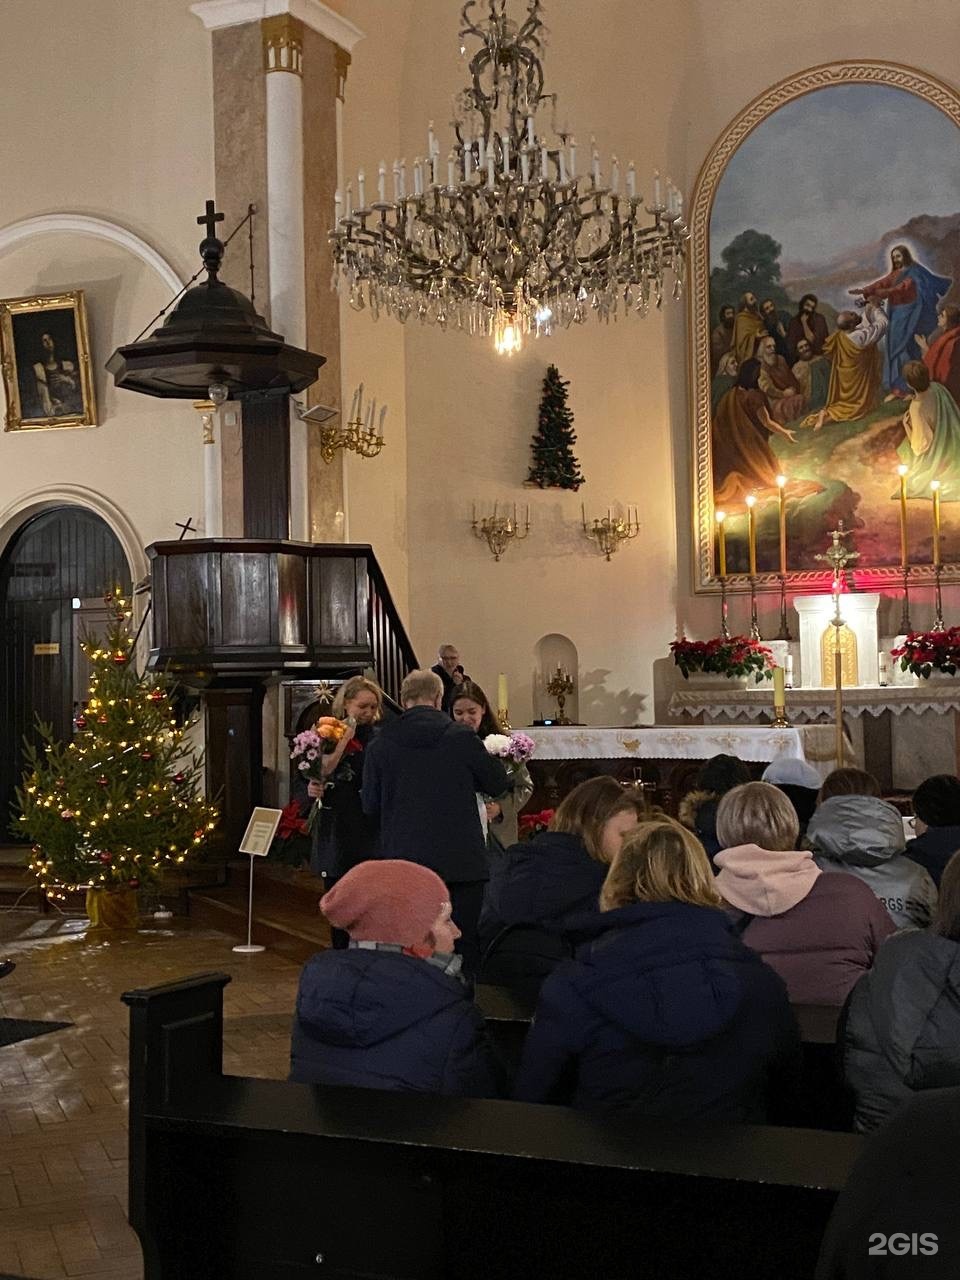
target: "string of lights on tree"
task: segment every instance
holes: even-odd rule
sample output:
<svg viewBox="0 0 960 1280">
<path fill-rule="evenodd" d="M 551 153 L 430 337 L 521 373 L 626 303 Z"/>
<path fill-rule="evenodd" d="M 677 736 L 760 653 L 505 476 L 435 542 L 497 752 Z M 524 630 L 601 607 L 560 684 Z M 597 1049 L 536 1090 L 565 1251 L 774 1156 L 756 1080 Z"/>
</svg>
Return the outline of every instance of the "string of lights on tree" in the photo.
<svg viewBox="0 0 960 1280">
<path fill-rule="evenodd" d="M 26 769 L 17 796 L 20 813 L 13 830 L 33 840 L 31 867 L 49 899 L 62 901 L 68 893 L 89 888 L 137 888 L 157 881 L 164 866 L 181 864 L 208 840 L 219 819 L 217 809 L 202 797 L 202 756 L 188 749 L 184 740 L 190 724 L 177 724 L 164 678 L 137 673 L 133 658 L 129 603 L 118 588 L 104 598 L 114 614 L 103 639 L 85 635 L 81 645 L 92 667 L 88 701 L 74 721 L 75 734 L 70 742 L 58 742 L 50 725 L 38 720 L 39 745 L 25 744 Z"/>
</svg>

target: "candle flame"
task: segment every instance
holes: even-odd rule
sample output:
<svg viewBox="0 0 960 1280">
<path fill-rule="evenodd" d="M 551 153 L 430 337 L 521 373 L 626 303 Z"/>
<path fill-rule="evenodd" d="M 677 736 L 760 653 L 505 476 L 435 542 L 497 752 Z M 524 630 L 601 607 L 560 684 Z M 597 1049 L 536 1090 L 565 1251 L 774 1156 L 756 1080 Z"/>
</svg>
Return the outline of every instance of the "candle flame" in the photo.
<svg viewBox="0 0 960 1280">
<path fill-rule="evenodd" d="M 941 486 L 941 482 L 938 480 L 932 480 L 930 486 L 931 490 L 935 492 L 939 490 Z"/>
<path fill-rule="evenodd" d="M 715 513 L 715 518 L 717 523 L 721 525 L 723 524 L 726 518 L 726 514 L 725 511 L 720 510 Z"/>
<path fill-rule="evenodd" d="M 756 503 L 757 499 L 754 493 L 746 496 L 746 504 L 748 508 L 752 508 Z"/>
<path fill-rule="evenodd" d="M 776 482 L 779 488 L 783 489 L 787 482 L 787 477 L 782 474 L 776 476 Z"/>
<path fill-rule="evenodd" d="M 898 475 L 902 477 L 907 476 L 909 469 L 907 465 L 902 463 L 898 465 L 897 470 Z"/>
</svg>

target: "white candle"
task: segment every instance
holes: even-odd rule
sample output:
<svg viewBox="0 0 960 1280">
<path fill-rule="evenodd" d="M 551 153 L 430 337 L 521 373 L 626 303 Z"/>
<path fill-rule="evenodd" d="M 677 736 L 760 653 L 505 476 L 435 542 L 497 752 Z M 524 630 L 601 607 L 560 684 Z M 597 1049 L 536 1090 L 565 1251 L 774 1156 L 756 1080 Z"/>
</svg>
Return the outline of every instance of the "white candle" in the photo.
<svg viewBox="0 0 960 1280">
<path fill-rule="evenodd" d="M 455 184 L 455 174 L 456 156 L 452 151 L 448 157 L 447 184 L 448 188 L 454 188 Z"/>
<path fill-rule="evenodd" d="M 401 159 L 400 166 L 400 199 L 406 199 L 406 162 L 405 157 Z"/>
<path fill-rule="evenodd" d="M 527 115 L 527 138 L 528 144 L 531 148 L 535 146 L 534 121 L 532 115 Z"/>
<path fill-rule="evenodd" d="M 470 181 L 472 162 L 472 149 L 471 145 L 464 145 L 463 153 L 464 169 L 464 177 L 466 182 Z"/>
<path fill-rule="evenodd" d="M 611 189 L 616 195 L 619 191 L 619 186 L 620 176 L 619 163 L 615 154 L 612 158 L 611 177 Z"/>
<path fill-rule="evenodd" d="M 413 173 L 413 191 L 415 197 L 421 195 L 420 182 L 420 158 L 418 157 L 414 160 Z"/>
<path fill-rule="evenodd" d="M 358 173 L 358 192 L 359 208 L 361 209 L 365 208 L 365 175 L 364 170 L 360 169 Z"/>
<path fill-rule="evenodd" d="M 567 179 L 566 170 L 565 153 L 562 147 L 558 151 L 558 156 L 560 179 L 560 184 L 566 184 Z"/>
<path fill-rule="evenodd" d="M 628 196 L 633 200 L 636 196 L 636 175 L 635 164 L 631 161 L 628 167 L 627 174 L 627 190 Z"/>
<path fill-rule="evenodd" d="M 432 159 L 435 148 L 434 122 L 431 119 L 428 124 L 428 157 Z"/>
<path fill-rule="evenodd" d="M 400 191 L 399 176 L 400 174 L 399 163 L 396 159 L 392 167 L 393 189 L 393 200 L 396 204 L 400 197 Z"/>
<path fill-rule="evenodd" d="M 599 152 L 595 150 L 592 154 L 592 173 L 594 184 L 598 188 L 601 184 L 601 177 Z"/>
<path fill-rule="evenodd" d="M 334 226 L 336 227 L 340 221 L 342 213 L 342 198 L 340 190 L 338 188 L 335 193 L 335 209 Z"/>
<path fill-rule="evenodd" d="M 486 155 L 487 145 L 485 137 L 481 132 L 478 144 L 479 149 L 478 154 L 478 169 L 483 170 L 486 166 Z"/>
<path fill-rule="evenodd" d="M 576 175 L 576 154 L 577 146 L 575 138 L 571 138 L 570 145 L 570 175 L 571 179 L 575 179 Z"/>
<path fill-rule="evenodd" d="M 354 393 L 351 405 L 350 413 L 348 421 L 353 421 L 355 418 L 355 413 L 359 392 L 359 388 L 357 388 Z"/>
<path fill-rule="evenodd" d="M 508 133 L 504 132 L 501 136 L 503 157 L 503 176 L 509 176 L 510 168 L 510 138 Z"/>
<path fill-rule="evenodd" d="M 378 170 L 378 203 L 385 203 L 385 188 L 386 166 L 385 161 L 381 161 Z"/>
<path fill-rule="evenodd" d="M 346 190 L 346 218 L 350 220 L 352 213 L 352 184 L 348 183 Z"/>
<path fill-rule="evenodd" d="M 383 405 L 380 411 L 380 415 L 378 435 L 381 440 L 384 438 L 384 426 L 387 406 Z"/>
<path fill-rule="evenodd" d="M 492 149 L 488 149 L 487 156 L 487 185 L 488 189 L 493 190 L 495 186 L 494 155 Z"/>
<path fill-rule="evenodd" d="M 658 208 L 661 206 L 661 181 L 659 171 L 655 170 L 654 173 L 654 206 Z"/>
<path fill-rule="evenodd" d="M 432 184 L 435 188 L 440 186 L 440 159 L 439 152 L 434 154 L 432 161 Z"/>
<path fill-rule="evenodd" d="M 785 660 L 785 683 L 787 688 L 792 688 L 794 683 L 794 671 L 793 656 L 787 653 Z"/>
<path fill-rule="evenodd" d="M 530 179 L 530 171 L 529 156 L 525 149 L 521 151 L 521 161 L 522 181 L 524 185 L 528 184 Z"/>
<path fill-rule="evenodd" d="M 548 181 L 548 151 L 545 142 L 541 147 L 541 180 L 544 182 Z"/>
</svg>

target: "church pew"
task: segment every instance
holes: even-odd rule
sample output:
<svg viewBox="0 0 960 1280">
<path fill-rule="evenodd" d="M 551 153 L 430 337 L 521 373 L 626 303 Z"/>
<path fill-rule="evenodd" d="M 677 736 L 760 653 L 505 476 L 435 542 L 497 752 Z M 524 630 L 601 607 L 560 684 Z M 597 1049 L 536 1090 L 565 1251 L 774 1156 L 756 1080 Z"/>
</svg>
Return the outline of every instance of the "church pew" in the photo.
<svg viewBox="0 0 960 1280">
<path fill-rule="evenodd" d="M 608 1120 L 557 1108 L 226 1077 L 222 1073 L 223 989 L 227 975 L 210 974 L 122 996 L 130 1009 L 130 1220 L 143 1246 L 146 1280 L 272 1280 L 309 1275 L 351 1280 L 494 1280 L 521 1277 L 679 1278 L 777 1276 L 778 1280 L 808 1280 L 823 1228 L 860 1147 L 854 1135 L 761 1126 L 680 1128 L 620 1116 Z"/>
<path fill-rule="evenodd" d="M 852 1126 L 853 1104 L 841 1077 L 836 1047 L 836 1037 L 840 1010 L 828 1006 L 793 1005 L 801 1039 L 802 1071 L 801 1095 L 790 1110 L 803 1115 L 808 1123 L 819 1128 L 847 1130 Z M 490 1037 L 498 1057 L 511 1078 L 518 1067 L 525 1037 L 533 1014 L 533 1007 L 505 988 L 478 983 L 475 990 L 475 1000 L 484 1017 Z"/>
</svg>

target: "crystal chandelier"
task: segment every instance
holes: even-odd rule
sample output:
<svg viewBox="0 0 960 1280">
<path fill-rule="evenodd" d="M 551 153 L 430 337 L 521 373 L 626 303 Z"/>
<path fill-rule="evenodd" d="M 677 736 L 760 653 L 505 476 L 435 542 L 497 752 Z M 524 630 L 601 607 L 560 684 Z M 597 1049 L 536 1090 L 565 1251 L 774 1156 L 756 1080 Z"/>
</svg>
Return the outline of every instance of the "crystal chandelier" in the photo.
<svg viewBox="0 0 960 1280">
<path fill-rule="evenodd" d="M 524 338 L 585 321 L 591 310 L 605 321 L 632 310 L 645 315 L 651 301 L 661 306 L 669 272 L 675 299 L 682 291 L 688 235 L 678 189 L 655 174 L 649 204 L 637 190 L 636 168 L 631 161 L 624 174 L 615 155 L 605 173 L 598 150 L 591 139 L 589 173 L 578 172 L 576 141 L 567 126 L 556 129 L 556 95 L 544 94 L 542 0 L 527 0 L 527 15 L 520 26 L 505 15 L 507 0 L 484 0 L 486 17 L 472 16 L 479 0 L 467 0 L 462 9 L 461 42 L 472 36 L 481 43 L 469 64 L 471 83 L 455 100 L 453 145 L 445 160 L 431 121 L 426 155 L 414 159 L 409 190 L 406 159 L 393 162 L 391 200 L 387 200 L 387 162 L 378 165 L 377 199 L 367 206 L 365 174 L 358 173 L 356 207 L 352 183 L 336 193 L 333 231 L 334 285 L 356 309 L 423 321 L 492 337 L 499 353 L 519 351 Z M 551 143 L 544 132 L 549 114 Z"/>
</svg>

